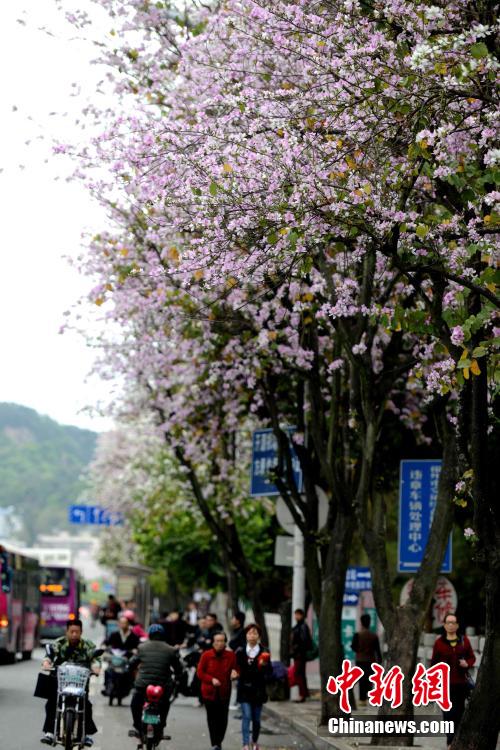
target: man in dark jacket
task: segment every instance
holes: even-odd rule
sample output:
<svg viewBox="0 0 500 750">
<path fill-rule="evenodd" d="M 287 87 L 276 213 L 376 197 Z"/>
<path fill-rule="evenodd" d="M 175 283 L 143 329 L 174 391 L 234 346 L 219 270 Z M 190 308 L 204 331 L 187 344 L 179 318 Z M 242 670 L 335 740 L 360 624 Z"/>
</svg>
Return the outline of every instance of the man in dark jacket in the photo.
<svg viewBox="0 0 500 750">
<path fill-rule="evenodd" d="M 137 657 L 132 661 L 140 666 L 134 685 L 135 689 L 131 704 L 134 728 L 138 734 L 141 729 L 142 709 L 145 699 L 147 685 L 158 685 L 164 687 L 164 695 L 161 706 L 161 730 L 165 727 L 169 706 L 169 699 L 173 689 L 174 676 L 180 680 L 182 669 L 179 659 L 178 652 L 164 641 L 164 628 L 159 624 L 152 624 L 148 630 L 149 640 L 139 646 Z"/>
<path fill-rule="evenodd" d="M 475 664 L 475 656 L 469 640 L 466 635 L 462 636 L 458 634 L 459 624 L 455 613 L 451 612 L 446 614 L 443 625 L 445 633 L 435 641 L 432 657 L 432 665 L 443 662 L 450 666 L 450 698 L 452 705 L 451 711 L 443 712 L 443 718 L 454 722 L 454 728 L 456 732 L 465 710 L 465 703 L 469 690 L 467 676 L 468 670 Z M 449 734 L 447 738 L 448 747 L 452 743 L 454 734 Z"/>
<path fill-rule="evenodd" d="M 227 648 L 227 638 L 225 632 L 216 632 L 213 641 L 213 647 L 207 650 L 202 655 L 196 672 L 201 683 L 201 692 L 207 715 L 207 720 L 211 743 L 214 750 L 220 750 L 227 728 L 231 687 L 231 681 L 237 678 L 238 674 L 235 654 Z"/>
<path fill-rule="evenodd" d="M 140 640 L 138 636 L 132 631 L 128 618 L 121 616 L 119 619 L 119 628 L 110 634 L 108 638 L 104 643 L 110 649 L 125 652 L 125 656 L 129 658 L 135 653 L 139 646 Z M 125 697 L 130 692 L 131 686 L 131 677 L 129 672 L 118 675 L 116 675 L 111 665 L 105 670 L 105 688 L 100 692 L 104 695 L 109 696 L 113 693 L 114 680 L 121 684 L 121 692 Z"/>
<path fill-rule="evenodd" d="M 295 674 L 299 691 L 300 698 L 297 702 L 304 702 L 309 694 L 306 674 L 307 652 L 311 650 L 313 644 L 311 634 L 308 626 L 305 620 L 305 611 L 299 608 L 295 610 L 294 615 L 296 623 L 291 632 L 291 655 L 294 661 Z"/>
<path fill-rule="evenodd" d="M 246 638 L 244 625 L 245 623 L 245 613 L 239 611 L 234 613 L 231 619 L 231 624 L 233 631 L 232 636 L 229 642 L 229 647 L 234 651 L 241 647 L 246 647 Z"/>
<path fill-rule="evenodd" d="M 366 705 L 368 692 L 371 686 L 369 680 L 371 672 L 371 665 L 375 662 L 381 663 L 382 658 L 379 640 L 377 635 L 370 631 L 371 617 L 368 613 L 361 615 L 361 630 L 354 635 L 351 646 L 356 655 L 356 665 L 363 669 L 363 675 L 359 682 L 359 700 L 361 706 Z"/>
<path fill-rule="evenodd" d="M 188 629 L 188 625 L 181 616 L 179 610 L 173 610 L 162 623 L 165 633 L 165 641 L 171 646 L 179 648 L 185 641 Z"/>
</svg>

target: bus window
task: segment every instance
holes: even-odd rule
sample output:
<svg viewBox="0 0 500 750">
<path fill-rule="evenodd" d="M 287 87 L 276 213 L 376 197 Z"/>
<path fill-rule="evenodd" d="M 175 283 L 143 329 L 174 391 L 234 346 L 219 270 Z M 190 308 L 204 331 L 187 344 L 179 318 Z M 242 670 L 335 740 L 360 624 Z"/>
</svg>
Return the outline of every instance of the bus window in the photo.
<svg viewBox="0 0 500 750">
<path fill-rule="evenodd" d="M 66 568 L 44 568 L 41 576 L 40 591 L 43 597 L 67 597 L 70 592 L 70 569 Z"/>
<path fill-rule="evenodd" d="M 13 574 L 12 569 L 9 564 L 9 558 L 8 553 L 4 551 L 0 551 L 0 573 L 1 591 L 4 593 L 10 593 L 12 586 L 12 576 Z"/>
</svg>

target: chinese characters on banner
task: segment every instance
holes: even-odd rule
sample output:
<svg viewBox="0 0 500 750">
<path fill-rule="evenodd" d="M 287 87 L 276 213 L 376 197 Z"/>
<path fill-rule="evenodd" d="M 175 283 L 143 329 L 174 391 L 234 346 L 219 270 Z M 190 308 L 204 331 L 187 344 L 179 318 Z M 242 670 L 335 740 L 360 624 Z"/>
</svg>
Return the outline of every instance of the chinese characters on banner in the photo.
<svg viewBox="0 0 500 750">
<path fill-rule="evenodd" d="M 451 709 L 449 682 L 450 667 L 442 661 L 426 669 L 423 664 L 418 664 L 412 679 L 412 687 L 413 703 L 414 707 L 425 706 L 435 702 L 445 712 Z M 374 687 L 367 693 L 370 706 L 380 707 L 383 701 L 388 701 L 393 709 L 402 705 L 403 699 L 403 688 L 404 674 L 399 666 L 393 666 L 385 673 L 384 667 L 374 662 L 371 666 L 372 674 L 368 677 Z M 346 658 L 342 665 L 342 673 L 336 677 L 330 676 L 326 689 L 332 695 L 340 694 L 339 706 L 344 713 L 351 713 L 349 693 L 363 675 L 363 668 L 352 664 Z"/>
<path fill-rule="evenodd" d="M 441 464 L 441 460 L 405 460 L 401 462 L 400 477 L 399 535 L 398 546 L 398 572 L 416 572 L 420 567 L 428 537 L 437 500 Z M 451 536 L 444 556 L 441 572 L 451 572 L 452 560 Z"/>
</svg>

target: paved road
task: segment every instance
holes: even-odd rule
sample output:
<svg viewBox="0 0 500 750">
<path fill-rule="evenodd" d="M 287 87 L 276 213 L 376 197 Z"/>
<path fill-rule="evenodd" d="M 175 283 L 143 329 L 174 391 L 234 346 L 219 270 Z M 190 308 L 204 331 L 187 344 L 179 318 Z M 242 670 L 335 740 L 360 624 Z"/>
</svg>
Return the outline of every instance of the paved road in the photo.
<svg viewBox="0 0 500 750">
<path fill-rule="evenodd" d="M 45 746 L 39 743 L 44 712 L 44 701 L 32 697 L 42 654 L 39 650 L 31 662 L 24 662 L 9 666 L 0 666 L 0 750 L 40 750 Z M 210 745 L 206 725 L 204 709 L 197 706 L 192 698 L 178 698 L 171 710 L 168 723 L 168 729 L 173 741 L 162 743 L 161 750 L 210 750 Z M 135 750 L 137 742 L 127 736 L 130 723 L 129 698 L 124 706 L 109 708 L 100 693 L 101 683 L 96 679 L 91 689 L 95 720 L 99 730 L 94 747 L 98 750 Z M 264 750 L 294 748 L 298 750 L 311 750 L 311 745 L 301 737 L 288 734 L 288 730 L 276 721 L 271 724 L 268 720 L 264 727 L 261 743 Z M 241 750 L 240 723 L 231 712 L 224 750 Z"/>
</svg>

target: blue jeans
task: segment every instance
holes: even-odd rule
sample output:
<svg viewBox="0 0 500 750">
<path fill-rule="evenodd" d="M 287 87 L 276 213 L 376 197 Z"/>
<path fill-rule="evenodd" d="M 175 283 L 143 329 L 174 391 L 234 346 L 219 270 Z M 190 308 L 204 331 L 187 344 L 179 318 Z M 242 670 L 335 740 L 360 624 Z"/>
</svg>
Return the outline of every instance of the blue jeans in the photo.
<svg viewBox="0 0 500 750">
<path fill-rule="evenodd" d="M 252 724 L 252 739 L 253 743 L 257 743 L 260 731 L 262 707 L 262 704 L 255 704 L 247 702 L 243 702 L 240 704 L 242 715 L 242 729 L 243 745 L 250 745 L 250 724 Z"/>
</svg>

